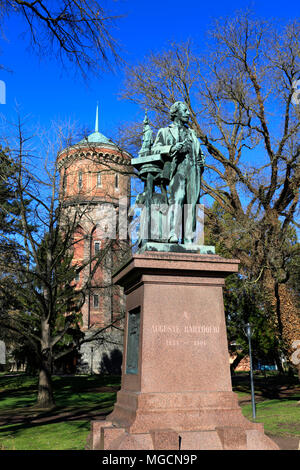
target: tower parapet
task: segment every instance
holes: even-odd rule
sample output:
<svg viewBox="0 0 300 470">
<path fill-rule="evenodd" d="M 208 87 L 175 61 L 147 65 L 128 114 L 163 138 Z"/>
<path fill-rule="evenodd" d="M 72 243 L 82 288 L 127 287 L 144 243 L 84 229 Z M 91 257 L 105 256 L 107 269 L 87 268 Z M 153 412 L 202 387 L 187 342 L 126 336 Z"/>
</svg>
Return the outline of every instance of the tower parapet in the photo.
<svg viewBox="0 0 300 470">
<path fill-rule="evenodd" d="M 87 136 L 78 143 L 63 150 L 59 153 L 57 159 L 61 174 L 63 169 L 64 184 L 63 199 L 66 204 L 74 202 L 89 202 L 96 201 L 117 202 L 120 196 L 125 196 L 129 194 L 130 186 L 130 172 L 131 168 L 130 163 L 131 156 L 98 131 L 98 113 L 96 113 L 95 132 Z"/>
</svg>

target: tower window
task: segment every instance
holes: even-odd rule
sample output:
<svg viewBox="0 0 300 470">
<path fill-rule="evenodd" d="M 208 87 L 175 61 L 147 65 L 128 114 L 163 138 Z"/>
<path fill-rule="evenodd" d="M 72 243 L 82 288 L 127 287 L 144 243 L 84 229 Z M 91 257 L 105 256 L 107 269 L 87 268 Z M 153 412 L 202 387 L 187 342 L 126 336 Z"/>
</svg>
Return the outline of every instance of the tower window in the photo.
<svg viewBox="0 0 300 470">
<path fill-rule="evenodd" d="M 98 294 L 94 294 L 93 297 L 93 306 L 94 308 L 98 308 L 99 306 L 99 296 Z"/>
<path fill-rule="evenodd" d="M 78 185 L 79 189 L 82 188 L 82 171 L 79 171 L 78 174 Z"/>
<path fill-rule="evenodd" d="M 97 187 L 101 187 L 102 184 L 101 179 L 101 172 L 98 172 L 97 175 Z"/>
<path fill-rule="evenodd" d="M 100 247 L 101 245 L 99 241 L 95 241 L 94 244 L 94 250 L 95 254 L 99 253 L 100 251 Z"/>
<path fill-rule="evenodd" d="M 78 282 L 80 279 L 80 273 L 78 272 L 76 272 L 75 278 L 75 282 L 76 280 Z"/>
<path fill-rule="evenodd" d="M 117 173 L 115 176 L 115 188 L 118 189 L 119 187 L 119 176 Z"/>
<path fill-rule="evenodd" d="M 63 189 L 66 190 L 67 186 L 67 176 L 66 172 L 64 172 L 63 177 Z"/>
</svg>

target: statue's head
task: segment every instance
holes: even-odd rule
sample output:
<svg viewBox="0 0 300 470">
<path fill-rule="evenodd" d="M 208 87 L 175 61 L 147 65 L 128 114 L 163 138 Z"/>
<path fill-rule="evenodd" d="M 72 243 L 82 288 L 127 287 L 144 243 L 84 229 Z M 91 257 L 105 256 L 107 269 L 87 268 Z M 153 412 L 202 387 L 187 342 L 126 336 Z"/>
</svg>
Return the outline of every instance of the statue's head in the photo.
<svg viewBox="0 0 300 470">
<path fill-rule="evenodd" d="M 190 113 L 186 103 L 185 103 L 181 101 L 176 101 L 170 108 L 169 113 L 171 121 L 178 119 L 183 122 L 187 123 L 190 117 Z"/>
</svg>

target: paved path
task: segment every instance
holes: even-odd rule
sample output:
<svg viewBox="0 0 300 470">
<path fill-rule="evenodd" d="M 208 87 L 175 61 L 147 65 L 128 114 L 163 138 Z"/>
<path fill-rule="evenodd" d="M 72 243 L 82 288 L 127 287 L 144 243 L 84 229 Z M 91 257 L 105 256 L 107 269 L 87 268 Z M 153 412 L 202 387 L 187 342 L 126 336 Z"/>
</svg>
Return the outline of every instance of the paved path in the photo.
<svg viewBox="0 0 300 470">
<path fill-rule="evenodd" d="M 268 435 L 279 447 L 282 450 L 300 450 L 300 439 L 298 438 L 290 437 L 278 436 Z"/>
</svg>

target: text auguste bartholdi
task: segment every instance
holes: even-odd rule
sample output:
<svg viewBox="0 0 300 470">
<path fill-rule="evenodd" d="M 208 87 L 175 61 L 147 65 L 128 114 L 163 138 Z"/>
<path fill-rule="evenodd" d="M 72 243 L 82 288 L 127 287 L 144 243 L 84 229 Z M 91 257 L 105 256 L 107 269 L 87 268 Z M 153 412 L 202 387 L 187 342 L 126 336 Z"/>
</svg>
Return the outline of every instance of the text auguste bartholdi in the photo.
<svg viewBox="0 0 300 470">
<path fill-rule="evenodd" d="M 159 325 L 152 325 L 152 331 L 155 333 L 174 333 L 178 334 L 181 333 L 192 333 L 197 334 L 202 333 L 207 334 L 216 333 L 216 334 L 220 332 L 220 330 L 219 326 L 211 325 L 185 325 L 181 327 L 177 325 L 171 325 L 161 324 Z"/>
<path fill-rule="evenodd" d="M 166 346 L 180 346 L 189 344 L 193 344 L 194 346 L 205 347 L 207 344 L 204 339 L 194 338 L 192 342 L 188 340 L 191 334 L 193 335 L 197 334 L 219 334 L 220 330 L 219 326 L 213 325 L 186 325 L 182 326 L 174 325 L 158 324 L 160 325 L 152 325 L 152 329 L 153 333 L 168 334 L 174 334 L 179 335 L 186 334 L 182 337 L 180 339 L 176 338 L 167 338 L 165 342 Z"/>
</svg>

